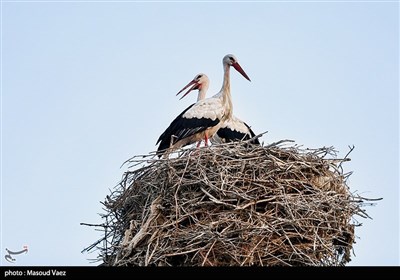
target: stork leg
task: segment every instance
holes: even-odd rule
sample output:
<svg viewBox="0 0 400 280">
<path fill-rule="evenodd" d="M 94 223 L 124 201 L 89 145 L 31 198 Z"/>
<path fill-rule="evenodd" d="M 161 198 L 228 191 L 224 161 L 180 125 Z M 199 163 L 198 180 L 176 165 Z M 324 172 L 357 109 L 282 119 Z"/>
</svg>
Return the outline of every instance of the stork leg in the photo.
<svg viewBox="0 0 400 280">
<path fill-rule="evenodd" d="M 208 136 L 206 133 L 204 138 L 205 144 L 205 146 L 208 146 Z"/>
<path fill-rule="evenodd" d="M 204 137 L 205 146 L 208 146 L 208 137 L 206 134 Z M 199 140 L 196 147 L 199 148 L 201 144 L 202 140 L 200 142 Z"/>
<path fill-rule="evenodd" d="M 207 134 L 204 135 L 205 146 L 208 146 L 208 139 L 209 139 Z M 203 140 L 201 140 L 199 141 L 198 142 L 196 146 L 196 149 L 200 147 L 201 143 Z M 199 152 L 197 150 L 193 152 L 193 155 L 195 155 Z"/>
</svg>

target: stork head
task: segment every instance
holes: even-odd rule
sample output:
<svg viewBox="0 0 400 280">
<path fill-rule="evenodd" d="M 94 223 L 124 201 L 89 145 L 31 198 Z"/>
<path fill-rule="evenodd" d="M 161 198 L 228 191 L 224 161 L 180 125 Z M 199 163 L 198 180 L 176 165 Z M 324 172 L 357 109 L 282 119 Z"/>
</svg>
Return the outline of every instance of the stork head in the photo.
<svg viewBox="0 0 400 280">
<path fill-rule="evenodd" d="M 223 60 L 223 64 L 225 68 L 225 65 L 232 66 L 241 74 L 248 80 L 251 81 L 247 74 L 245 72 L 242 68 L 238 62 L 237 58 L 232 54 L 227 54 L 229 55 L 224 56 Z"/>
<path fill-rule="evenodd" d="M 209 79 L 206 74 L 202 73 L 200 73 L 196 75 L 193 80 L 189 82 L 186 86 L 179 91 L 176 95 L 178 95 L 186 89 L 189 88 L 185 94 L 179 99 L 181 99 L 184 97 L 193 90 L 207 90 L 209 85 Z"/>
</svg>

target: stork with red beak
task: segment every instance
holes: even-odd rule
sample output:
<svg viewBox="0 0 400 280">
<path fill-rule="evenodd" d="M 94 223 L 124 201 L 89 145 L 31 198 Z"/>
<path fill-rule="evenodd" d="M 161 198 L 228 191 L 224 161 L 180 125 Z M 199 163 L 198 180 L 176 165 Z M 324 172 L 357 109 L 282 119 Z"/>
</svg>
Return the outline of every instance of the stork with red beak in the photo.
<svg viewBox="0 0 400 280">
<path fill-rule="evenodd" d="M 230 88 L 230 67 L 233 67 L 249 81 L 250 79 L 240 65 L 236 57 L 232 54 L 228 54 L 223 59 L 223 64 L 224 74 L 222 87 L 220 91 L 217 95 L 221 95 L 217 98 L 207 98 L 199 101 L 193 104 L 186 109 L 173 120 L 166 130 L 162 133 L 157 141 L 156 145 L 159 143 L 157 151 L 157 156 L 167 155 L 174 150 L 190 144 L 195 143 L 204 139 L 207 145 L 209 138 L 213 137 L 216 132 L 221 128 L 225 121 L 232 118 L 233 109 Z"/>
<path fill-rule="evenodd" d="M 244 140 L 248 140 L 255 137 L 255 133 L 251 130 L 250 126 L 238 118 L 234 115 L 232 115 L 232 118 L 226 120 L 219 129 L 210 140 L 213 144 L 230 142 Z M 207 75 L 202 73 L 200 73 L 195 76 L 193 80 L 187 84 L 184 88 L 177 93 L 178 95 L 188 88 L 187 92 L 179 99 L 181 99 L 194 90 L 198 89 L 198 96 L 197 101 L 205 99 L 206 93 L 208 89 L 209 85 L 209 79 Z M 256 144 L 261 145 L 257 137 L 249 142 L 252 144 Z M 222 96 L 218 93 L 211 98 L 219 98 Z M 199 142 L 198 145 L 199 146 L 201 142 Z"/>
</svg>

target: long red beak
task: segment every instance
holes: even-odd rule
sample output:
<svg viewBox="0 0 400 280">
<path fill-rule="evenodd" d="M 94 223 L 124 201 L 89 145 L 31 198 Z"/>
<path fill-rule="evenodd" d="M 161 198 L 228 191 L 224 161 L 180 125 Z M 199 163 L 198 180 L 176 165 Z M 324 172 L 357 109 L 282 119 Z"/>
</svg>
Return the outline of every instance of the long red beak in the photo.
<svg viewBox="0 0 400 280">
<path fill-rule="evenodd" d="M 190 82 L 176 94 L 176 96 L 178 95 L 186 89 L 191 86 L 192 86 L 192 87 L 188 89 L 188 91 L 179 99 L 181 100 L 183 98 L 193 90 L 198 89 L 199 84 L 198 83 L 196 80 L 193 80 Z"/>
<path fill-rule="evenodd" d="M 238 64 L 237 62 L 231 65 L 240 73 L 249 81 L 251 81 L 247 74 L 245 72 L 241 67 L 239 64 L 239 62 Z"/>
</svg>

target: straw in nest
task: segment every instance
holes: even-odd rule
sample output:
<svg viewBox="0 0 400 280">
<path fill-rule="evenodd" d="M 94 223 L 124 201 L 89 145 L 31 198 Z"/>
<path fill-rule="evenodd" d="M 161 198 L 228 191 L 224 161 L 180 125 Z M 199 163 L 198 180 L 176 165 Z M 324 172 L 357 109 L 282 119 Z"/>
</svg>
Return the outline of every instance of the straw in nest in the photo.
<svg viewBox="0 0 400 280">
<path fill-rule="evenodd" d="M 286 146 L 291 141 L 285 140 L 267 146 L 245 145 L 241 142 L 218 145 L 197 149 L 179 150 L 173 159 L 157 159 L 152 155 L 134 157 L 128 161 L 130 167 L 119 184 L 104 201 L 106 214 L 102 215 L 106 221 L 103 225 L 105 236 L 89 248 L 97 247 L 100 251 L 100 258 L 106 265 L 119 266 L 250 266 L 344 265 L 351 260 L 351 252 L 354 241 L 354 228 L 360 225 L 353 216 L 369 217 L 363 208 L 367 199 L 352 194 L 346 182 L 351 173 L 343 173 L 342 164 L 350 158 L 337 159 L 333 148 L 303 149 L 298 146 Z M 98 247 L 102 240 L 104 247 Z"/>
</svg>

